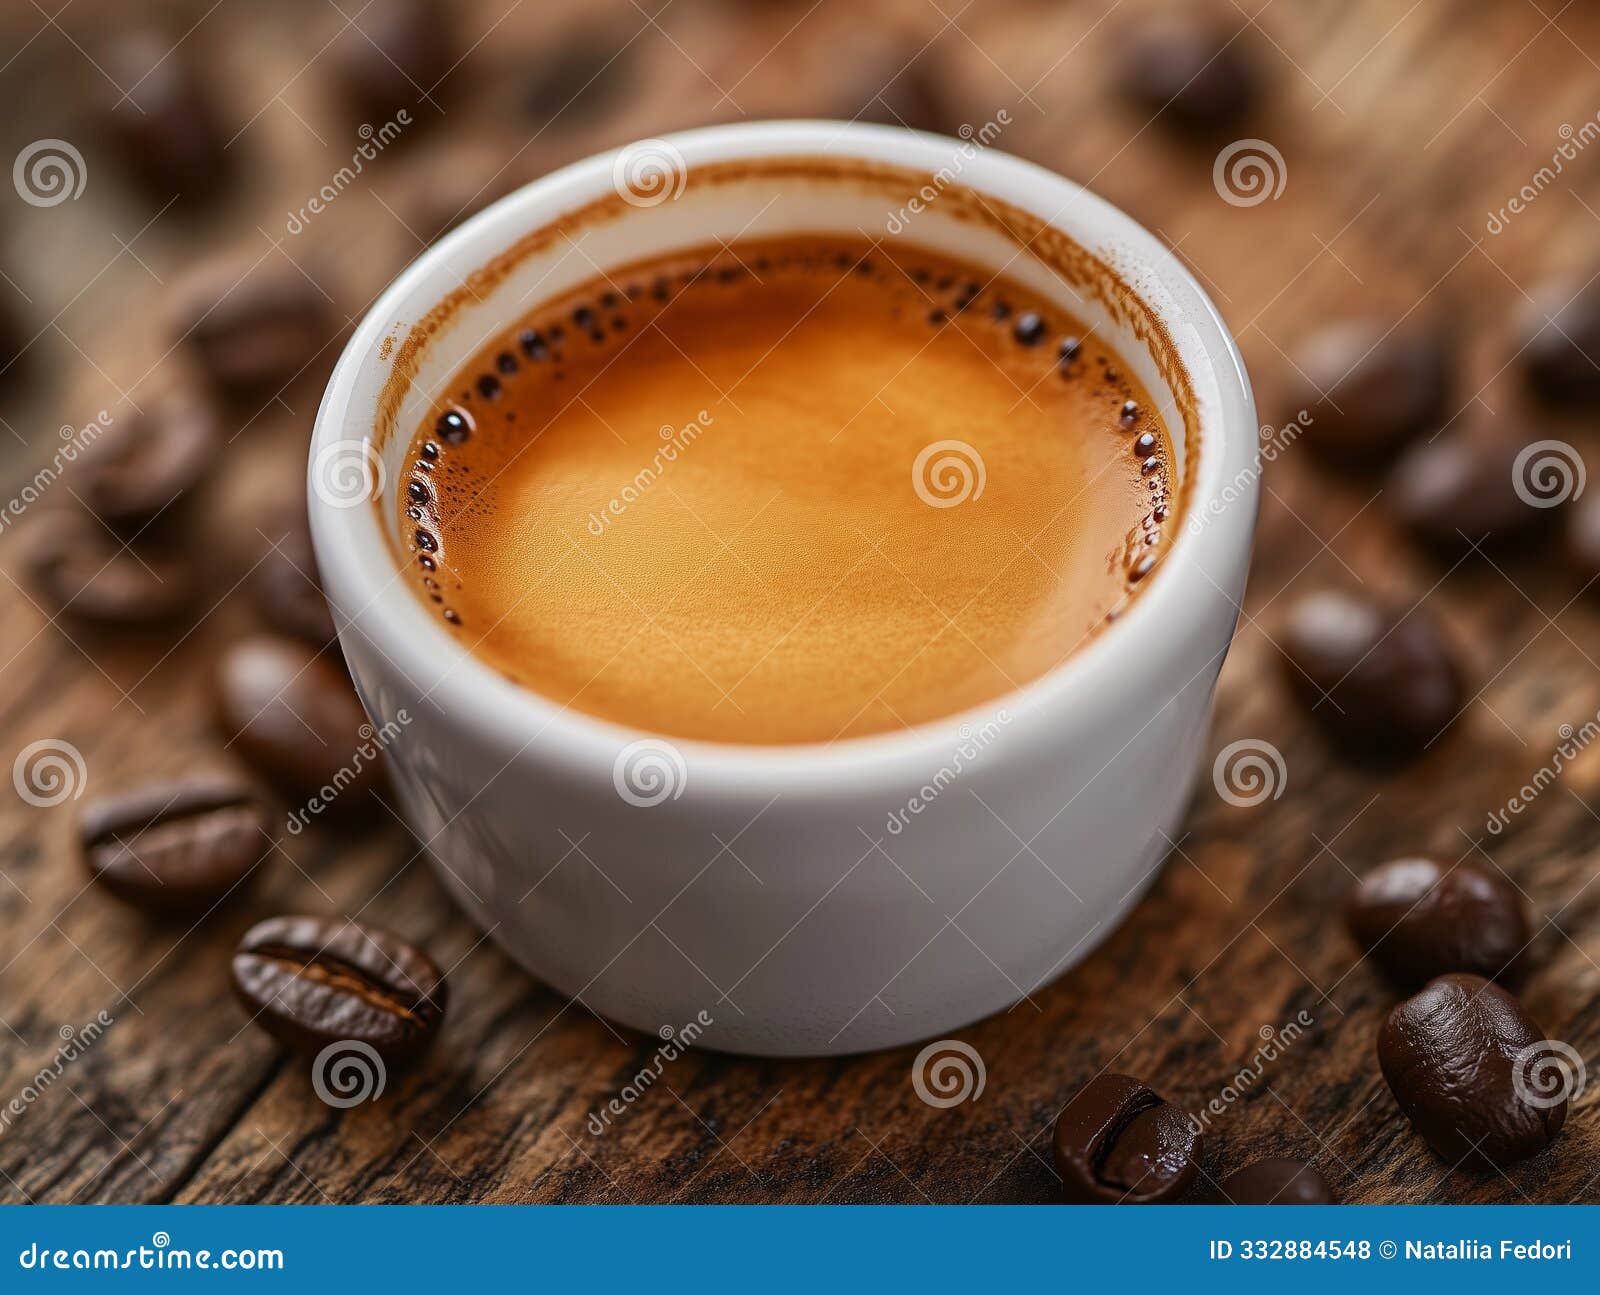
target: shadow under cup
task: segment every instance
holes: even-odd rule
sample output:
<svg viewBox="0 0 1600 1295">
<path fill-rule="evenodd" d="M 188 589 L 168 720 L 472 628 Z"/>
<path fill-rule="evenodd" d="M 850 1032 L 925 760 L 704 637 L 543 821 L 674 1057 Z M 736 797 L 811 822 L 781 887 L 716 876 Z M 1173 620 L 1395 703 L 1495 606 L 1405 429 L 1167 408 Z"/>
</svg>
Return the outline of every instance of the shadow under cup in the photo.
<svg viewBox="0 0 1600 1295">
<path fill-rule="evenodd" d="M 840 123 L 763 123 L 654 140 L 557 172 L 497 204 L 421 256 L 377 303 L 342 357 L 323 404 L 312 448 L 310 505 L 318 558 L 356 685 L 380 735 L 402 811 L 450 892 L 508 953 L 566 1000 L 651 1034 L 760 1055 L 819 1055 L 885 1047 L 942 1033 L 1020 1001 L 1089 953 L 1144 890 L 1177 834 L 1206 736 L 1212 691 L 1235 624 L 1255 513 L 1255 415 L 1238 353 L 1205 295 L 1157 240 L 1084 189 L 978 143 Z M 1181 516 L 1170 550 L 1125 615 L 1053 672 L 981 709 L 902 732 L 820 746 L 731 746 L 656 738 L 567 710 L 504 679 L 466 652 L 419 601 L 402 573 L 395 496 L 409 439 L 440 389 L 487 339 L 543 301 L 617 266 L 715 241 L 823 232 L 904 241 L 1003 273 L 1098 330 L 1156 400 L 1173 441 Z M 325 486 L 329 465 L 346 452 L 358 455 L 377 487 L 354 501 Z"/>
</svg>

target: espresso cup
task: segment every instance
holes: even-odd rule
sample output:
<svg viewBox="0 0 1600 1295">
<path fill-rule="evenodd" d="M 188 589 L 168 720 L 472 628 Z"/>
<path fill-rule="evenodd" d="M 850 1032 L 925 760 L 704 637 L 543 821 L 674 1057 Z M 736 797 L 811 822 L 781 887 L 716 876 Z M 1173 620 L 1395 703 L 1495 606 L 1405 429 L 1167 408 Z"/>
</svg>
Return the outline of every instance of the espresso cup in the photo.
<svg viewBox="0 0 1600 1295">
<path fill-rule="evenodd" d="M 780 122 L 712 128 L 641 143 L 561 169 L 500 201 L 423 253 L 381 297 L 355 332 L 326 390 L 311 446 L 309 503 L 316 554 L 357 690 L 384 744 L 399 807 L 449 893 L 518 962 L 567 1001 L 639 1030 L 739 1052 L 778 1056 L 845 1054 L 939 1036 L 1029 996 L 1088 954 L 1135 904 L 1171 847 L 1201 766 L 1215 684 L 1237 620 L 1256 510 L 1256 420 L 1243 362 L 1217 311 L 1173 254 L 1134 221 L 1078 185 L 992 148 L 990 127 L 965 140 L 838 122 Z M 540 302 L 616 266 L 722 240 L 807 233 L 903 239 L 1010 277 L 1099 331 L 1158 403 L 1175 448 L 1182 515 L 1169 550 L 1123 615 L 1043 677 L 981 708 L 891 734 L 806 745 L 732 745 L 664 738 L 571 711 L 499 675 L 451 636 L 402 578 L 396 503 L 409 436 L 449 377 L 489 338 Z"/>
</svg>

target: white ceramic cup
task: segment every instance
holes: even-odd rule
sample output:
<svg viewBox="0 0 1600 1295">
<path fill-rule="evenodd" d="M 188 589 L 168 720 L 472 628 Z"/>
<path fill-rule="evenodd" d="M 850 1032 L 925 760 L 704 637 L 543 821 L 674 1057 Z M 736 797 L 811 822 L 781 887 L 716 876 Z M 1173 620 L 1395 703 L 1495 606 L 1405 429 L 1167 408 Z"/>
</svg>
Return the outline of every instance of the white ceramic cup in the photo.
<svg viewBox="0 0 1600 1295">
<path fill-rule="evenodd" d="M 317 557 L 360 697 L 382 735 L 401 810 L 453 896 L 521 964 L 565 998 L 649 1034 L 677 1031 L 707 1046 L 766 1055 L 846 1054 L 941 1035 L 1023 999 L 1085 956 L 1132 906 L 1170 848 L 1201 762 L 1214 686 L 1234 628 L 1256 511 L 1256 421 L 1243 363 L 1216 310 L 1173 254 L 1131 219 L 1074 183 L 986 146 L 990 127 L 968 141 L 837 122 L 780 122 L 713 128 L 643 143 L 557 171 L 493 205 L 420 256 L 375 303 L 340 360 L 320 410 L 312 446 L 309 502 Z M 1050 673 L 990 706 L 895 733 L 824 744 L 751 746 L 659 739 L 564 708 L 501 677 L 447 633 L 399 571 L 394 531 L 407 440 L 448 378 L 488 338 L 544 299 L 629 261 L 715 241 L 810 231 L 902 238 L 1011 276 L 1100 330 L 1161 406 L 1178 452 L 1184 514 L 1163 559 L 1124 615 Z"/>
</svg>

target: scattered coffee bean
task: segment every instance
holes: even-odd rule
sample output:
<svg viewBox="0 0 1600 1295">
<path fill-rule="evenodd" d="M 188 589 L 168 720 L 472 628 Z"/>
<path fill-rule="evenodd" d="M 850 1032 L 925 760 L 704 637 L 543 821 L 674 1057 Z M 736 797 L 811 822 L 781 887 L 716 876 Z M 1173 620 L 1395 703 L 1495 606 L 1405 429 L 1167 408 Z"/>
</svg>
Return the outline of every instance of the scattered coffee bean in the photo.
<svg viewBox="0 0 1600 1295">
<path fill-rule="evenodd" d="M 274 521 L 265 533 L 276 544 L 268 549 L 251 577 L 251 589 L 258 612 L 267 624 L 323 648 L 337 637 L 332 612 L 323 593 L 310 535 L 303 516 Z"/>
<path fill-rule="evenodd" d="M 1529 385 L 1539 396 L 1553 404 L 1587 406 L 1600 397 L 1600 285 L 1586 281 L 1588 276 L 1552 282 L 1536 290 L 1520 324 L 1523 344 L 1521 353 Z"/>
<path fill-rule="evenodd" d="M 914 49 L 878 49 L 844 63 L 836 115 L 868 123 L 955 135 L 963 123 L 950 100 L 945 77 L 932 53 L 917 54 Z"/>
<path fill-rule="evenodd" d="M 598 115 L 615 98 L 620 88 L 628 84 L 635 57 L 633 42 L 621 43 L 601 26 L 569 28 L 541 52 L 530 71 L 522 105 L 530 118 L 541 127 L 562 119 L 569 124 Z"/>
<path fill-rule="evenodd" d="M 363 119 L 363 123 L 377 129 L 405 108 L 414 124 L 443 92 L 440 86 L 456 61 L 456 43 L 448 8 L 434 0 L 373 0 L 352 14 L 349 25 L 335 41 L 334 60 L 338 82 L 353 110 Z"/>
<path fill-rule="evenodd" d="M 104 122 L 118 160 L 154 200 L 165 202 L 175 195 L 203 198 L 218 190 L 230 173 L 229 132 L 222 125 L 214 97 L 188 44 L 152 32 L 138 31 L 119 39 L 106 50 L 103 65 L 111 82 L 127 91 L 109 90 Z"/>
<path fill-rule="evenodd" d="M 1396 764 L 1421 754 L 1455 719 L 1466 699 L 1461 671 L 1452 648 L 1435 619 L 1423 605 L 1409 608 L 1353 593 L 1326 591 L 1301 597 L 1290 607 L 1279 642 L 1288 683 L 1333 743 L 1345 756 L 1378 764 Z"/>
<path fill-rule="evenodd" d="M 1558 1076 L 1546 1069 L 1555 1054 L 1540 1049 L 1546 1037 L 1513 996 L 1491 982 L 1475 975 L 1451 974 L 1435 980 L 1391 1011 L 1380 1033 L 1377 1049 L 1382 1072 L 1404 1114 L 1434 1151 L 1450 1164 L 1501 1169 L 1537 1153 L 1552 1141 L 1564 1124 L 1568 1104 Z"/>
<path fill-rule="evenodd" d="M 1398 459 L 1385 485 L 1384 499 L 1399 521 L 1419 541 L 1441 552 L 1463 551 L 1473 546 L 1505 545 L 1529 537 L 1549 527 L 1559 508 L 1543 505 L 1550 482 L 1538 477 L 1540 466 L 1531 459 L 1519 467 L 1518 458 L 1526 443 L 1491 434 L 1447 433 L 1432 441 L 1414 446 Z"/>
<path fill-rule="evenodd" d="M 1449 972 L 1468 972 L 1494 979 L 1506 974 L 1530 939 L 1521 896 L 1509 882 L 1465 862 L 1447 868 L 1428 858 L 1409 858 L 1384 863 L 1366 876 L 1353 890 L 1346 904 L 1346 922 L 1357 945 L 1401 983 L 1414 986 Z"/>
<path fill-rule="evenodd" d="M 1307 1205 L 1336 1203 L 1328 1183 L 1317 1170 L 1292 1159 L 1277 1158 L 1255 1162 L 1226 1177 L 1220 1185 L 1221 1196 L 1226 1202 L 1242 1205 Z"/>
<path fill-rule="evenodd" d="M 252 270 L 245 266 L 220 264 L 204 268 L 181 290 L 177 324 L 180 336 L 191 349 L 204 373 L 217 386 L 229 394 L 258 395 L 290 382 L 323 357 L 331 365 L 337 328 L 326 295 L 293 266 L 265 266 Z"/>
<path fill-rule="evenodd" d="M 346 814 L 370 808 L 368 793 L 382 785 L 381 761 L 357 752 L 372 733 L 361 704 L 332 650 L 321 652 L 296 641 L 264 635 L 238 641 L 222 655 L 217 672 L 217 705 L 219 722 L 230 742 L 251 765 L 298 799 L 320 798 L 330 812 Z M 340 788 L 335 796 L 324 795 L 329 787 Z"/>
<path fill-rule="evenodd" d="M 130 793 L 93 802 L 81 814 L 80 840 L 91 877 L 119 899 L 152 912 L 191 913 L 211 908 L 242 884 L 271 847 L 265 810 L 248 789 L 236 783 L 200 779 L 150 785 Z"/>
<path fill-rule="evenodd" d="M 1189 1117 L 1139 1081 L 1126 1075 L 1107 1073 L 1094 1078 L 1076 1094 L 1057 1120 L 1054 1135 L 1054 1161 L 1068 1199 L 1076 1203 L 1095 1204 L 1120 1203 L 1142 1204 L 1171 1202 L 1188 1191 L 1198 1172 L 1203 1138 Z"/>
<path fill-rule="evenodd" d="M 99 522 L 85 514 L 60 512 L 32 526 L 25 560 L 31 583 L 46 607 L 53 613 L 111 627 L 131 628 L 171 620 L 192 604 L 197 589 L 186 566 L 174 556 L 145 548 L 135 550 L 124 545 Z"/>
<path fill-rule="evenodd" d="M 1232 129 L 1250 115 L 1260 98 L 1261 78 L 1246 37 L 1236 27 L 1202 18 L 1172 15 L 1129 32 L 1121 61 L 1120 89 L 1138 109 L 1176 128 L 1199 136 Z"/>
<path fill-rule="evenodd" d="M 76 491 L 87 507 L 108 525 L 127 534 L 137 533 L 158 519 L 164 523 L 175 520 L 183 510 L 178 504 L 200 484 L 214 464 L 219 444 L 215 419 L 199 402 L 185 402 L 153 407 L 119 418 L 89 446 L 79 463 Z"/>
<path fill-rule="evenodd" d="M 1301 409 L 1310 416 L 1304 423 L 1304 440 L 1327 461 L 1346 467 L 1367 466 L 1388 458 L 1413 437 L 1442 423 L 1449 416 L 1448 403 L 1453 373 L 1452 356 L 1444 338 L 1423 329 L 1362 318 L 1332 325 L 1314 334 L 1298 352 L 1290 397 L 1290 418 L 1298 420 Z"/>
<path fill-rule="evenodd" d="M 391 932 L 351 922 L 289 915 L 260 922 L 245 934 L 231 962 L 235 994 L 252 1019 L 286 1046 L 309 1054 L 338 1041 L 357 1041 L 371 1046 L 387 1064 L 402 1064 L 417 1057 L 437 1034 L 447 1002 L 447 987 L 441 971 L 427 955 Z"/>
</svg>

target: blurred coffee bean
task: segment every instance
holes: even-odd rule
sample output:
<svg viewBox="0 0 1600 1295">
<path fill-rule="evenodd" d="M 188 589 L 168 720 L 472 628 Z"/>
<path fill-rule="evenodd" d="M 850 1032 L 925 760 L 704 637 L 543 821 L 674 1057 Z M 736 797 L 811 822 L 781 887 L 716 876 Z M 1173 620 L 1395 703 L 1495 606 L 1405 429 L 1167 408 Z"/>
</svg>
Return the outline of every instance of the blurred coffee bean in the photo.
<svg viewBox="0 0 1600 1295">
<path fill-rule="evenodd" d="M 95 801 L 82 812 L 80 840 L 91 877 L 119 899 L 151 912 L 189 913 L 210 908 L 244 882 L 271 846 L 265 810 L 246 787 L 209 778 L 148 785 L 132 792 Z"/>
<path fill-rule="evenodd" d="M 1408 324 L 1391 327 L 1383 321 L 1363 319 L 1333 324 L 1312 335 L 1296 354 L 1288 418 L 1305 409 L 1311 418 L 1303 433 L 1306 441 L 1323 459 L 1344 467 L 1359 467 L 1382 461 L 1420 433 L 1433 429 L 1449 416 L 1448 403 L 1453 376 L 1453 355 L 1443 337 Z"/>
<path fill-rule="evenodd" d="M 334 61 L 338 83 L 353 110 L 374 130 L 393 118 L 404 107 L 415 123 L 444 92 L 440 85 L 457 60 L 457 43 L 449 9 L 437 0 L 373 0 L 351 15 L 351 24 L 335 40 Z"/>
<path fill-rule="evenodd" d="M 280 519 L 269 524 L 264 542 L 271 544 L 251 578 L 251 591 L 258 611 L 264 621 L 277 630 L 292 634 L 321 648 L 333 642 L 336 632 L 332 614 L 322 590 L 309 531 L 303 516 Z"/>
<path fill-rule="evenodd" d="M 1552 1141 L 1564 1124 L 1573 1075 L 1562 1073 L 1560 1055 L 1514 997 L 1490 981 L 1474 975 L 1452 974 L 1438 978 L 1392 1010 L 1380 1032 L 1378 1054 L 1382 1072 L 1400 1108 L 1429 1146 L 1449 1164 L 1501 1170 L 1539 1152 Z"/>
<path fill-rule="evenodd" d="M 237 998 L 254 1022 L 291 1049 L 311 1054 L 338 1042 L 356 1041 L 372 1047 L 386 1065 L 410 1062 L 426 1048 L 439 1029 L 447 1002 L 447 986 L 440 968 L 420 950 L 391 932 L 353 922 L 287 915 L 260 922 L 245 934 L 232 960 L 232 977 Z"/>
<path fill-rule="evenodd" d="M 192 401 L 176 401 L 124 413 L 90 445 L 79 462 L 74 488 L 87 507 L 106 524 L 125 533 L 135 533 L 158 519 L 166 522 L 182 511 L 178 503 L 197 488 L 215 463 L 219 439 L 214 417 L 203 405 Z"/>
<path fill-rule="evenodd" d="M 565 29 L 532 54 L 522 104 L 529 118 L 541 128 L 559 120 L 569 125 L 597 115 L 617 99 L 634 66 L 634 45 L 618 40 L 602 26 L 580 26 Z"/>
<path fill-rule="evenodd" d="M 1125 1075 L 1109 1073 L 1094 1078 L 1075 1095 L 1056 1121 L 1053 1146 L 1055 1165 L 1068 1200 L 1082 1204 L 1146 1204 L 1171 1202 L 1184 1194 L 1194 1182 L 1201 1160 L 1202 1137 L 1188 1116 L 1138 1080 Z"/>
<path fill-rule="evenodd" d="M 135 549 L 122 543 L 98 521 L 82 513 L 62 511 L 30 527 L 25 559 L 30 582 L 48 612 L 104 626 L 130 628 L 170 620 L 191 607 L 197 591 L 189 569 L 175 555 L 146 547 Z"/>
<path fill-rule="evenodd" d="M 1467 972 L 1494 979 L 1507 972 L 1529 941 L 1529 930 L 1520 893 L 1507 881 L 1464 862 L 1448 868 L 1429 858 L 1406 858 L 1381 864 L 1358 883 L 1346 902 L 1346 923 L 1357 945 L 1403 985 L 1415 986 L 1448 972 Z"/>
<path fill-rule="evenodd" d="M 275 265 L 253 268 L 246 264 L 217 264 L 203 268 L 181 290 L 176 327 L 209 380 L 225 392 L 237 395 L 266 395 L 295 378 L 322 357 L 333 358 L 337 325 L 327 296 L 296 267 Z"/>
<path fill-rule="evenodd" d="M 963 123 L 950 94 L 948 78 L 931 51 L 919 54 L 915 46 L 908 48 L 878 49 L 856 57 L 845 56 L 835 115 L 872 124 L 902 127 L 948 135 L 957 135 Z"/>
<path fill-rule="evenodd" d="M 1432 441 L 1414 445 L 1397 460 L 1385 483 L 1384 500 L 1399 522 L 1420 542 L 1440 552 L 1460 552 L 1475 546 L 1502 546 L 1526 539 L 1551 526 L 1563 495 L 1559 484 L 1540 475 L 1547 469 L 1561 466 L 1561 461 L 1543 451 L 1523 455 L 1529 443 L 1486 431 L 1446 432 Z M 1569 471 L 1577 460 L 1575 452 L 1565 463 Z"/>
<path fill-rule="evenodd" d="M 1416 756 L 1453 723 L 1465 700 L 1463 680 L 1453 649 L 1434 618 L 1424 606 L 1405 607 L 1353 593 L 1326 591 L 1299 597 L 1287 613 L 1279 640 L 1287 682 L 1337 749 L 1350 758 L 1377 764 L 1395 764 Z"/>
<path fill-rule="evenodd" d="M 119 162 L 154 200 L 167 201 L 176 194 L 204 198 L 221 188 L 229 173 L 228 135 L 191 43 L 148 31 L 136 31 L 116 39 L 107 50 L 104 63 L 107 74 L 126 94 L 111 91 L 104 119 Z"/>
<path fill-rule="evenodd" d="M 1587 405 L 1600 398 L 1600 282 L 1588 282 L 1587 275 L 1549 282 L 1536 290 L 1521 319 L 1522 360 L 1530 386 L 1542 398 L 1556 405 Z"/>
<path fill-rule="evenodd" d="M 1585 491 L 1567 510 L 1564 541 L 1567 558 L 1579 580 L 1590 595 L 1600 595 L 1600 491 Z"/>
<path fill-rule="evenodd" d="M 1337 1203 L 1329 1186 L 1319 1171 L 1291 1159 L 1279 1158 L 1259 1161 L 1234 1172 L 1221 1182 L 1220 1191 L 1225 1202 L 1242 1205 L 1304 1205 Z"/>
<path fill-rule="evenodd" d="M 14 304 L 11 297 L 18 296 L 5 281 L 5 276 L 0 272 L 0 386 L 9 386 L 23 379 L 28 369 L 27 354 L 31 339 L 23 321 L 20 303 Z"/>
<path fill-rule="evenodd" d="M 1261 76 L 1246 35 L 1236 26 L 1203 17 L 1170 13 L 1127 33 L 1121 54 L 1118 89 L 1141 111 L 1191 134 L 1212 135 L 1238 127 L 1252 112 L 1261 98 Z"/>
<path fill-rule="evenodd" d="M 321 653 L 298 641 L 263 634 L 242 640 L 225 650 L 218 664 L 216 686 L 218 720 L 232 747 L 255 768 L 295 798 L 318 801 L 319 809 L 347 816 L 370 808 L 369 793 L 383 784 L 381 764 L 362 705 L 332 649 Z"/>
</svg>

